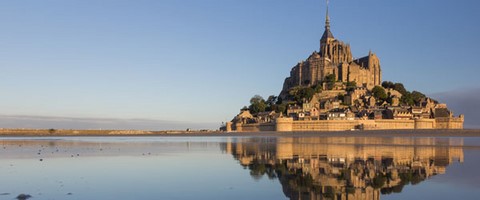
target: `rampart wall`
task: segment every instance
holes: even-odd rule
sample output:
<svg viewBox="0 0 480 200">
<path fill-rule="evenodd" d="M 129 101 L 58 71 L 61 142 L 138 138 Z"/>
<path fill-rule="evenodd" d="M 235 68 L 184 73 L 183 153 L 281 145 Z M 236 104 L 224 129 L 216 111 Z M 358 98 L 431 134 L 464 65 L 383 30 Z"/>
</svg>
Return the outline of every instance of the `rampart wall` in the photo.
<svg viewBox="0 0 480 200">
<path fill-rule="evenodd" d="M 367 130 L 374 130 L 423 129 L 463 129 L 463 118 L 426 119 L 414 119 L 396 120 L 390 119 L 368 120 L 294 120 L 291 118 L 278 118 L 275 122 L 271 123 L 241 124 L 234 124 L 230 130 L 241 132 L 275 131 L 283 132 L 296 131 L 341 131 L 358 129 Z"/>
<path fill-rule="evenodd" d="M 439 129 L 463 129 L 463 125 L 464 121 L 463 117 L 458 117 L 460 118 L 439 118 L 435 119 L 436 121 L 436 127 Z"/>
</svg>

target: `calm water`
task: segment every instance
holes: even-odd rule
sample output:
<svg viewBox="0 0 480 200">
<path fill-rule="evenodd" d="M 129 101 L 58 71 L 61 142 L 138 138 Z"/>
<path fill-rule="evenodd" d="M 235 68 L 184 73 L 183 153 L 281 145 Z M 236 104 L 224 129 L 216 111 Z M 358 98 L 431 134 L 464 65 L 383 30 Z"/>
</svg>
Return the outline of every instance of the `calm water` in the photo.
<svg viewBox="0 0 480 200">
<path fill-rule="evenodd" d="M 480 168 L 480 138 L 423 138 L 401 137 L 77 137 L 61 137 L 59 138 L 0 138 L 0 199 L 16 199 L 19 194 L 28 194 L 34 199 L 235 199 L 476 199 L 480 196 L 480 176 L 478 172 Z"/>
</svg>

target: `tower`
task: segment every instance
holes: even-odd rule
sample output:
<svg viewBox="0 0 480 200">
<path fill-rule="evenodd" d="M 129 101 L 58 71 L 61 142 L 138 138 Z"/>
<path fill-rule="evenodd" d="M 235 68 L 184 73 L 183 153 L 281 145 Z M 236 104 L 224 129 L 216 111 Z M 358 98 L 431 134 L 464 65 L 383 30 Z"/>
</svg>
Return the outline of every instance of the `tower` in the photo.
<svg viewBox="0 0 480 200">
<path fill-rule="evenodd" d="M 352 61 L 351 51 L 350 50 L 350 46 L 334 38 L 334 37 L 330 29 L 330 22 L 329 11 L 328 0 L 327 0 L 326 9 L 325 25 L 325 29 L 323 34 L 320 40 L 320 54 L 322 58 L 324 58 L 333 65 L 337 65 L 343 63 L 348 63 Z"/>
<path fill-rule="evenodd" d="M 330 42 L 332 40 L 334 40 L 334 37 L 330 30 L 330 22 L 328 6 L 328 0 L 327 1 L 326 13 L 325 24 L 325 30 L 321 38 L 320 43 L 320 52 L 322 52 L 322 48 L 326 47 L 326 44 Z"/>
</svg>

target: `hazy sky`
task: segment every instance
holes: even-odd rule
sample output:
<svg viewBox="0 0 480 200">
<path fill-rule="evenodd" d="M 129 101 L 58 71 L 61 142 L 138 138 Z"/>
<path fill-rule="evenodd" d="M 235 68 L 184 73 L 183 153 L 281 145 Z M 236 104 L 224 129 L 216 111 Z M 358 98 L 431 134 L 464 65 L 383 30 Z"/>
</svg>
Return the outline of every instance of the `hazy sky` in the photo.
<svg viewBox="0 0 480 200">
<path fill-rule="evenodd" d="M 0 1 L 0 115 L 6 115 L 67 117 L 72 118 L 145 119 L 189 122 L 193 121 L 215 123 L 230 120 L 256 93 L 265 96 L 279 93 L 285 78 L 296 63 L 307 58 L 312 52 L 319 49 L 319 40 L 324 29 L 325 4 L 322 0 L 87 0 L 23 0 L 19 1 Z M 478 79 L 480 68 L 478 63 L 480 40 L 480 0 L 449 1 L 445 0 L 404 0 L 400 1 L 368 0 L 359 1 L 345 0 L 330 0 L 331 29 L 336 38 L 351 44 L 354 57 L 366 56 L 370 49 L 379 56 L 384 79 L 404 83 L 408 90 L 418 90 L 427 94 L 448 92 L 463 87 L 480 87 Z"/>
</svg>

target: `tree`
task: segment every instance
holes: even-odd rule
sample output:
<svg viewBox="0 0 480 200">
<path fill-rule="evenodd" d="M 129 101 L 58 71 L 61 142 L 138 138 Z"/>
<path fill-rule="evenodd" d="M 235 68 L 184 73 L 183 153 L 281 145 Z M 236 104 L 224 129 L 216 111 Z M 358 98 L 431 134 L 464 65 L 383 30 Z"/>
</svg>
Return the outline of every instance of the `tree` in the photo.
<svg viewBox="0 0 480 200">
<path fill-rule="evenodd" d="M 421 100 L 422 99 L 426 97 L 426 95 L 422 93 L 417 91 L 413 91 L 411 94 L 413 99 L 415 102 L 415 103 L 419 103 Z"/>
<path fill-rule="evenodd" d="M 260 112 L 264 112 L 266 110 L 267 106 L 267 105 L 264 99 L 260 95 L 256 95 L 250 99 L 251 106 L 250 104 L 249 109 L 252 114 L 256 114 Z"/>
<path fill-rule="evenodd" d="M 275 112 L 278 113 L 285 113 L 287 108 L 287 103 L 283 103 L 281 104 L 277 104 L 275 108 Z"/>
<path fill-rule="evenodd" d="M 355 90 L 356 86 L 357 85 L 355 81 L 351 81 L 353 82 L 347 82 L 346 85 L 346 90 L 350 92 L 351 91 Z"/>
<path fill-rule="evenodd" d="M 382 87 L 387 88 L 394 88 L 394 83 L 390 81 L 385 81 L 381 83 Z"/>
<path fill-rule="evenodd" d="M 393 89 L 399 92 L 400 94 L 404 95 L 409 91 L 407 91 L 402 83 L 394 83 L 390 81 L 386 81 L 382 82 L 382 87 L 384 87 L 386 89 Z"/>
<path fill-rule="evenodd" d="M 288 92 L 289 96 L 294 97 L 292 98 L 296 97 L 294 96 L 297 95 L 298 91 L 303 87 L 300 86 L 296 86 L 291 88 L 290 89 Z"/>
<path fill-rule="evenodd" d="M 264 102 L 265 101 L 263 97 L 259 95 L 254 95 L 250 100 L 250 102 L 251 104 L 262 101 Z"/>
<path fill-rule="evenodd" d="M 315 93 L 314 89 L 313 89 L 309 87 L 305 88 L 303 88 L 300 92 L 300 96 L 302 100 L 304 99 L 308 101 L 312 99 L 312 98 Z"/>
<path fill-rule="evenodd" d="M 392 104 L 393 100 L 392 96 L 391 95 L 389 91 L 387 94 L 387 99 L 385 100 L 388 104 Z"/>
<path fill-rule="evenodd" d="M 315 93 L 319 93 L 322 92 L 322 84 L 321 83 L 317 83 L 316 85 L 311 88 L 313 88 Z"/>
<path fill-rule="evenodd" d="M 418 103 L 424 98 L 426 97 L 426 95 L 422 93 L 417 91 L 409 92 L 407 90 L 406 94 L 403 95 L 401 99 L 401 102 L 406 105 L 412 106 Z"/>
<path fill-rule="evenodd" d="M 311 100 L 311 99 L 315 93 L 315 91 L 313 88 L 309 87 L 293 87 L 289 92 L 290 96 L 298 103 L 302 103 L 304 99 L 308 101 Z"/>
<path fill-rule="evenodd" d="M 330 74 L 326 76 L 324 82 L 327 83 L 327 87 L 330 91 L 332 89 L 336 81 L 335 75 L 334 74 Z"/>
<path fill-rule="evenodd" d="M 335 82 L 336 80 L 336 79 L 334 74 L 328 74 L 325 78 L 325 82 Z"/>
<path fill-rule="evenodd" d="M 278 97 L 276 103 L 278 105 L 282 104 L 283 103 L 283 99 L 280 97 Z"/>
<path fill-rule="evenodd" d="M 402 95 L 401 100 L 401 102 L 405 105 L 410 105 L 408 106 L 414 105 L 415 102 L 414 101 L 410 92 L 405 93 L 407 94 Z"/>
<path fill-rule="evenodd" d="M 266 106 L 266 111 L 271 111 L 275 110 L 278 97 L 274 95 L 270 95 L 267 99 L 266 102 L 267 108 Z"/>
<path fill-rule="evenodd" d="M 409 91 L 407 91 L 402 83 L 395 83 L 393 89 L 399 92 L 400 94 L 404 95 Z"/>
<path fill-rule="evenodd" d="M 276 104 L 278 97 L 274 95 L 270 95 L 267 99 L 266 101 L 267 105 L 271 106 L 275 104 Z"/>
<path fill-rule="evenodd" d="M 381 100 L 385 101 L 387 99 L 387 95 L 384 88 L 380 86 L 376 86 L 372 89 L 372 93 L 374 97 L 378 100 L 378 99 Z"/>
</svg>

